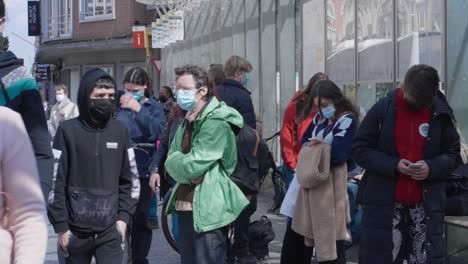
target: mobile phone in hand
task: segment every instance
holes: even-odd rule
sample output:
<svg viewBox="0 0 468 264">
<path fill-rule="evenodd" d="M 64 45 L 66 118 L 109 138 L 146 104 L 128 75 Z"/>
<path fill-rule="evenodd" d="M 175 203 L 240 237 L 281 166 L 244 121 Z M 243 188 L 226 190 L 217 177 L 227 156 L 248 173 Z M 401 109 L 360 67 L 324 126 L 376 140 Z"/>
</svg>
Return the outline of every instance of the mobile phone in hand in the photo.
<svg viewBox="0 0 468 264">
<path fill-rule="evenodd" d="M 408 167 L 408 168 L 413 169 L 419 169 L 423 167 L 423 164 L 421 163 L 411 163 Z"/>
</svg>

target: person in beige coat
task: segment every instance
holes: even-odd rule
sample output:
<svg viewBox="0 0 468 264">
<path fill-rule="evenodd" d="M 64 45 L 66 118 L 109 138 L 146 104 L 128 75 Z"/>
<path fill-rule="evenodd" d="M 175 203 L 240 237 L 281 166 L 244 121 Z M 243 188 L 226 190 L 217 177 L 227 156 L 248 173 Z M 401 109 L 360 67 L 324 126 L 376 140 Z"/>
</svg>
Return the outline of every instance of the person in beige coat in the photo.
<svg viewBox="0 0 468 264">
<path fill-rule="evenodd" d="M 43 263 L 45 257 L 47 242 L 47 228 L 45 214 L 45 203 L 39 183 L 38 171 L 32 145 L 21 116 L 12 110 L 4 107 L 0 107 L 0 147 L 0 253 L 0 263 L 5 264 L 13 263 L 18 264 Z"/>
<path fill-rule="evenodd" d="M 56 86 L 55 91 L 56 89 L 56 99 L 57 103 L 53 106 L 50 112 L 49 127 L 49 131 L 52 137 L 55 137 L 56 132 L 60 124 L 64 121 L 75 118 L 79 116 L 79 111 L 77 105 L 70 101 L 68 97 L 68 91 L 66 86 L 62 84 Z"/>
<path fill-rule="evenodd" d="M 349 204 L 347 194 L 347 172 L 354 169 L 355 165 L 350 159 L 350 151 L 352 140 L 356 131 L 359 115 L 353 105 L 342 93 L 335 83 L 329 80 L 322 80 L 317 83 L 314 90 L 307 99 L 304 111 L 310 111 L 313 105 L 319 106 L 319 111 L 304 134 L 302 141 L 303 147 L 299 155 L 296 171 L 296 178 L 299 183 L 299 193 L 295 204 L 291 227 L 295 232 L 305 237 L 305 246 L 315 246 L 319 263 L 336 264 L 346 264 L 346 256 L 344 239 L 346 238 L 346 225 L 349 221 Z"/>
</svg>

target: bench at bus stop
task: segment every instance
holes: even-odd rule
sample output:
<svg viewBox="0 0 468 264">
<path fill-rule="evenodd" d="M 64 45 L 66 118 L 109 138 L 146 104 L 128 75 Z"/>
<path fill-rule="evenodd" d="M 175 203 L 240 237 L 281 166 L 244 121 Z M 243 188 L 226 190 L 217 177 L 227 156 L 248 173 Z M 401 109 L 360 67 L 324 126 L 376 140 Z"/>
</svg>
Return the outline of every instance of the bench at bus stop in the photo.
<svg viewBox="0 0 468 264">
<path fill-rule="evenodd" d="M 447 264 L 464 264 L 468 263 L 468 216 L 457 217 L 453 216 L 446 216 L 445 221 L 445 231 L 447 243 Z"/>
</svg>

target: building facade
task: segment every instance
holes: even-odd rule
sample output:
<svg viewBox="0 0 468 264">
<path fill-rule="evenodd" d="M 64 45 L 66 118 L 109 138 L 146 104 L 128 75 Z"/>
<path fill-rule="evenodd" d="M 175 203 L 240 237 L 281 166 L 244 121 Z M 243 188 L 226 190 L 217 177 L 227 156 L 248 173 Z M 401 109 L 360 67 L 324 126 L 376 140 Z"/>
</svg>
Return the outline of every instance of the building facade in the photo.
<svg viewBox="0 0 468 264">
<path fill-rule="evenodd" d="M 186 40 L 161 50 L 162 68 L 161 78 L 164 83 L 172 82 L 174 76 L 172 70 L 175 66 L 187 63 L 200 64 L 207 67 L 212 63 L 223 63 L 230 55 L 235 54 L 247 57 L 254 66 L 253 79 L 248 88 L 252 91 L 256 112 L 263 119 L 265 136 L 271 135 L 280 129 L 283 113 L 294 92 L 306 84 L 313 74 L 320 71 L 325 72 L 339 85 L 351 100 L 366 110 L 389 91 L 399 87 L 408 68 L 415 64 L 422 63 L 431 65 L 438 70 L 442 81 L 440 87 L 446 94 L 455 112 L 462 132 L 468 137 L 468 120 L 462 115 L 467 111 L 468 87 L 468 1 L 460 0 L 231 0 L 213 0 L 202 3 L 201 9 L 191 12 L 185 19 Z"/>
<path fill-rule="evenodd" d="M 137 3 L 133 0 L 41 0 L 41 15 L 42 35 L 40 39 L 40 45 L 36 57 L 36 62 L 40 64 L 51 64 L 53 75 L 51 82 L 39 84 L 48 89 L 50 94 L 53 90 L 54 83 L 65 83 L 70 89 L 71 100 L 76 101 L 80 77 L 91 68 L 98 67 L 104 70 L 114 77 L 121 89 L 124 75 L 131 67 L 138 66 L 149 69 L 151 75 L 157 85 L 159 81 L 159 75 L 154 69 L 152 65 L 147 65 L 145 49 L 133 49 L 132 26 L 137 25 L 148 25 L 156 19 L 156 11 L 142 4 Z M 159 56 L 157 50 L 152 50 L 152 58 Z"/>
</svg>

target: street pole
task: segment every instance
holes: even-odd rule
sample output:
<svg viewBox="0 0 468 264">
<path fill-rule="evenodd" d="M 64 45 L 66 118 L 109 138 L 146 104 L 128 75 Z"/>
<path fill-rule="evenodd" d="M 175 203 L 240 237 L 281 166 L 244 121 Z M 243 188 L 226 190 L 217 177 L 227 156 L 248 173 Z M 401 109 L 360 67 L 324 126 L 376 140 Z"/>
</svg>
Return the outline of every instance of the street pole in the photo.
<svg viewBox="0 0 468 264">
<path fill-rule="evenodd" d="M 150 59 L 151 55 L 150 44 L 149 36 L 148 32 L 149 30 L 147 26 L 145 26 L 145 32 L 146 50 L 146 65 L 148 74 L 150 74 L 151 67 L 150 63 L 151 63 Z"/>
</svg>

